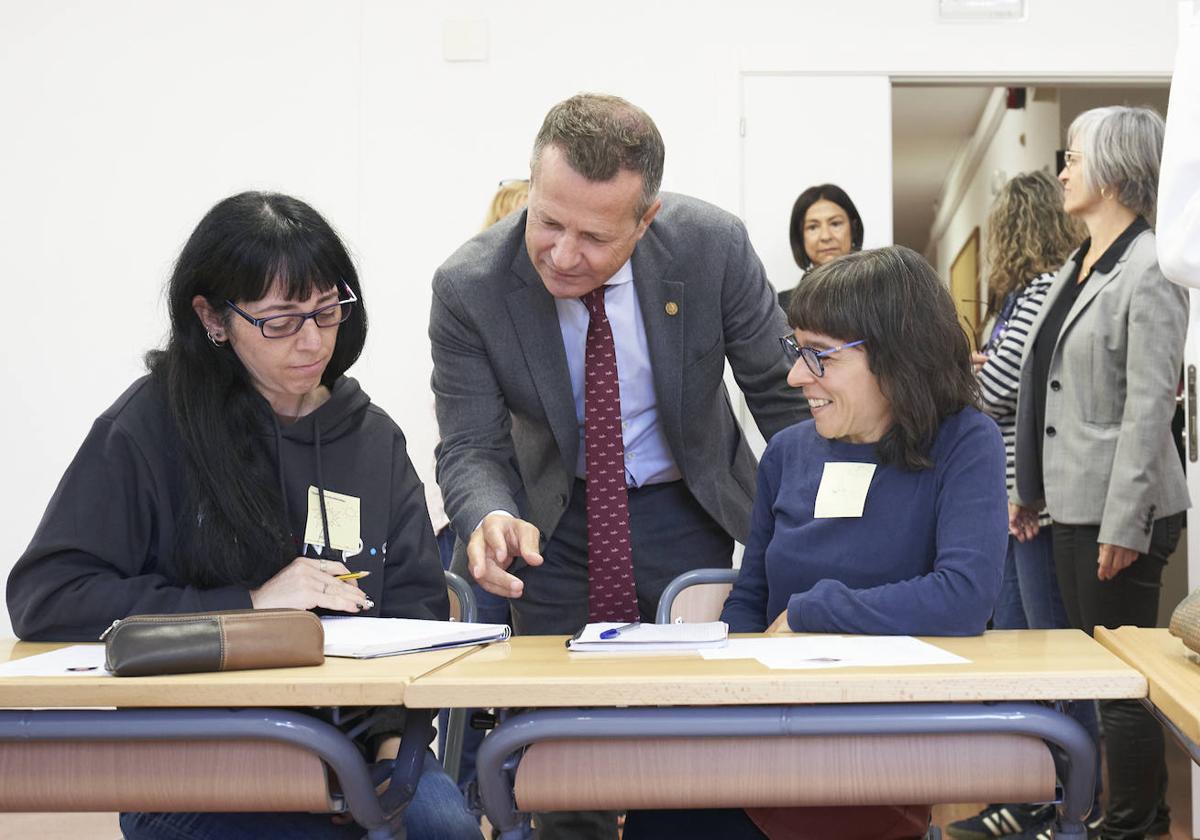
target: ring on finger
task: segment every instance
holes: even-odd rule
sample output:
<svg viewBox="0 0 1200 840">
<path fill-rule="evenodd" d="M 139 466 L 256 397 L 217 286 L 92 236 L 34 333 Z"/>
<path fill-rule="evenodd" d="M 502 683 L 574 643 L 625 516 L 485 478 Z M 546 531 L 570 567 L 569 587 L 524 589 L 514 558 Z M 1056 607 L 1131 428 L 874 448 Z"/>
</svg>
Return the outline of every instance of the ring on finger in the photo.
<svg viewBox="0 0 1200 840">
<path fill-rule="evenodd" d="M 319 563 L 319 571 L 323 573 L 327 572 L 326 571 L 327 563 L 327 559 L 321 559 Z"/>
</svg>

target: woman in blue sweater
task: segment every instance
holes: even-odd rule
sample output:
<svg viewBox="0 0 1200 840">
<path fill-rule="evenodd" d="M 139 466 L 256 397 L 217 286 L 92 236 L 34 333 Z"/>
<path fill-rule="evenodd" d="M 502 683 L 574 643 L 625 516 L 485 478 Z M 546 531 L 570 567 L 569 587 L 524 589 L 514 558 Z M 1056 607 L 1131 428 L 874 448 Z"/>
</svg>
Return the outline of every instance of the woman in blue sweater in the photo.
<svg viewBox="0 0 1200 840">
<path fill-rule="evenodd" d="M 931 267 L 917 254 L 901 246 L 848 255 L 814 270 L 792 295 L 788 315 L 794 333 L 780 340 L 793 364 L 787 381 L 806 395 L 814 417 L 774 435 L 761 461 L 751 530 L 739 576 L 721 614 L 733 632 L 784 631 L 867 634 L 972 635 L 984 631 L 999 590 L 1008 536 L 1004 446 L 995 423 L 976 409 L 978 387 L 970 362 L 970 349 L 950 296 Z M 926 834 L 928 806 L 902 807 L 755 809 L 751 811 L 702 811 L 672 814 L 679 836 L 739 838 L 918 838 Z"/>
<path fill-rule="evenodd" d="M 788 319 L 795 333 L 782 340 L 793 364 L 788 383 L 804 390 L 814 417 L 774 436 L 761 461 L 751 530 L 740 574 L 721 615 L 734 632 L 773 630 L 874 634 L 971 635 L 984 631 L 998 592 L 1007 539 L 1004 448 L 995 423 L 975 409 L 979 389 L 970 364 L 970 348 L 949 294 L 929 265 L 913 251 L 897 246 L 845 257 L 814 272 L 792 299 Z"/>
</svg>

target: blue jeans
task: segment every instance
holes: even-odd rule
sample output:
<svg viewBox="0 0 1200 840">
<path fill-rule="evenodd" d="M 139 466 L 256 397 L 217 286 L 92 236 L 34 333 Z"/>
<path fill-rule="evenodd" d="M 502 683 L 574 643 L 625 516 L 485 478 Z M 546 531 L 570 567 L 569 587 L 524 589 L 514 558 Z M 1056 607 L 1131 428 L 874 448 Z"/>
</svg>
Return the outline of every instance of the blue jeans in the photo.
<svg viewBox="0 0 1200 840">
<path fill-rule="evenodd" d="M 436 538 L 438 546 L 441 563 L 444 570 L 449 570 L 451 564 L 456 537 L 453 530 L 447 526 L 437 533 Z"/>
<path fill-rule="evenodd" d="M 1070 627 L 1059 587 L 1054 561 L 1051 528 L 1045 525 L 1034 539 L 1023 543 L 1010 536 L 1000 593 L 994 610 L 993 625 L 995 629 L 1057 629 Z"/>
<path fill-rule="evenodd" d="M 1071 627 L 1060 590 L 1055 563 L 1051 526 L 1043 526 L 1032 540 L 1020 542 L 1010 535 L 1000 593 L 993 613 L 993 628 L 998 629 L 1062 629 Z M 1096 744 L 1100 742 L 1099 721 L 1095 701 L 1076 701 L 1067 704 L 1069 712 L 1089 733 Z M 1098 745 L 1096 764 L 1096 802 L 1101 791 L 1100 759 Z"/>
<path fill-rule="evenodd" d="M 276 812 L 260 813 L 134 813 L 120 814 L 120 826 L 126 840 L 262 840 L 361 840 L 365 831 L 355 823 L 336 825 L 329 814 Z M 431 753 L 427 752 L 415 796 L 405 811 L 405 824 L 409 840 L 480 840 L 479 821 L 469 813 L 459 790 Z"/>
</svg>

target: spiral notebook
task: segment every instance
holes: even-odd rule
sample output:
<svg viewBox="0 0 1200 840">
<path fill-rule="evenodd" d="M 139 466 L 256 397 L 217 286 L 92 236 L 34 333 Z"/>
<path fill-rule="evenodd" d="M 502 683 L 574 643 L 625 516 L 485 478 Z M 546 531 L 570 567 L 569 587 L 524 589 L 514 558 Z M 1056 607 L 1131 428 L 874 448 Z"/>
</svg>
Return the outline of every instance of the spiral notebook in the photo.
<svg viewBox="0 0 1200 840">
<path fill-rule="evenodd" d="M 670 624 L 639 623 L 635 626 L 611 622 L 589 623 L 569 641 L 567 646 L 569 650 L 583 652 L 625 652 L 629 653 L 652 652 L 685 652 L 722 647 L 728 643 L 728 626 L 724 621 L 707 622 Z M 619 634 L 612 638 L 601 638 L 602 634 L 618 629 Z"/>
</svg>

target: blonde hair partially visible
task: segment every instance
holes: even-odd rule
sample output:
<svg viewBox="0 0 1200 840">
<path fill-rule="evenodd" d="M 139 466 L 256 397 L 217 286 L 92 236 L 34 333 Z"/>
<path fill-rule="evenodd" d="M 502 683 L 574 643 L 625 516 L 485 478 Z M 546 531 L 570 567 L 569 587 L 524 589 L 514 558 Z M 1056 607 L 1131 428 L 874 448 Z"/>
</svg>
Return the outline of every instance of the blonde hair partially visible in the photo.
<svg viewBox="0 0 1200 840">
<path fill-rule="evenodd" d="M 1010 292 L 1022 288 L 1039 275 L 1059 269 L 1073 249 L 1079 245 L 1086 233 L 1083 225 L 1063 211 L 1063 192 L 1059 182 L 1042 170 L 1015 176 L 1004 185 L 989 214 L 986 253 L 989 268 L 988 283 L 988 315 L 995 313 Z"/>
<path fill-rule="evenodd" d="M 483 229 L 487 229 L 504 217 L 522 208 L 527 204 L 529 191 L 529 182 L 525 180 L 516 180 L 502 183 L 492 200 L 483 225 Z"/>
</svg>

